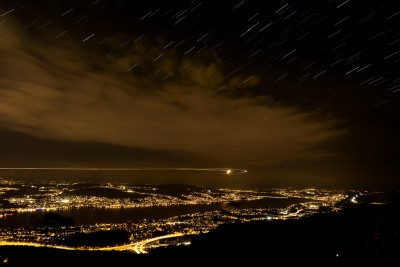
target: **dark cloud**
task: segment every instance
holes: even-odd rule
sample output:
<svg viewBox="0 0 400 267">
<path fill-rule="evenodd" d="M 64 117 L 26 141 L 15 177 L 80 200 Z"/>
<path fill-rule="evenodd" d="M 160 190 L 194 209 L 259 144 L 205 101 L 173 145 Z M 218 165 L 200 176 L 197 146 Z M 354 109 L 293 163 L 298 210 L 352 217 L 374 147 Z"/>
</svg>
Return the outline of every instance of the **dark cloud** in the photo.
<svg viewBox="0 0 400 267">
<path fill-rule="evenodd" d="M 66 39 L 63 43 L 51 42 L 46 39 L 29 36 L 14 22 L 8 20 L 0 26 L 1 43 L 0 48 L 2 68 L 0 72 L 0 123 L 3 128 L 40 138 L 76 142 L 99 143 L 157 151 L 187 153 L 203 160 L 200 164 L 208 161 L 225 165 L 235 164 L 267 166 L 286 164 L 300 158 L 306 161 L 315 161 L 335 156 L 336 151 L 323 149 L 320 145 L 345 134 L 345 130 L 338 130 L 337 121 L 320 119 L 311 112 L 305 112 L 295 107 L 282 104 L 264 105 L 272 100 L 266 96 L 252 96 L 232 97 L 230 92 L 239 87 L 247 91 L 255 90 L 259 85 L 259 77 L 242 75 L 226 76 L 216 55 L 200 53 L 178 57 L 173 47 L 166 49 L 162 40 L 129 42 L 130 54 L 125 54 L 123 49 L 100 58 L 80 44 Z M 116 36 L 105 41 L 102 49 L 115 46 L 120 38 Z"/>
</svg>

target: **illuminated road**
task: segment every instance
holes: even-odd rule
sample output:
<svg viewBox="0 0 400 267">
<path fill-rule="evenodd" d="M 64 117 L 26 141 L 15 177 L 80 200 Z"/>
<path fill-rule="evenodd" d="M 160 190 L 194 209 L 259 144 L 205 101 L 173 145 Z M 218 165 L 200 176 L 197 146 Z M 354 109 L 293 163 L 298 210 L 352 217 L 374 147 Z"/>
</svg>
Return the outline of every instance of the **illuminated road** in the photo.
<svg viewBox="0 0 400 267">
<path fill-rule="evenodd" d="M 4 241 L 0 241 L 0 246 L 25 246 L 42 247 L 46 247 L 58 249 L 71 250 L 82 250 L 82 249 L 63 246 L 49 245 L 36 243 L 30 242 L 22 242 Z"/>
<path fill-rule="evenodd" d="M 146 245 L 147 245 L 158 240 L 170 238 L 172 238 L 185 235 L 182 233 L 173 233 L 175 234 L 171 234 L 152 238 L 147 239 L 137 242 L 125 245 L 112 247 L 103 248 L 95 249 L 98 250 L 116 250 L 118 251 L 131 250 L 137 253 L 138 254 L 144 254 L 148 252 L 145 249 Z"/>
<path fill-rule="evenodd" d="M 145 249 L 146 245 L 147 245 L 158 240 L 177 237 L 185 235 L 182 233 L 175 233 L 172 234 L 151 238 L 143 240 L 138 242 L 134 242 L 126 245 L 102 248 L 75 248 L 63 246 L 49 245 L 30 242 L 20 242 L 4 241 L 0 241 L 0 246 L 23 246 L 44 247 L 68 250 L 74 250 L 107 251 L 124 251 L 128 250 L 136 252 L 138 254 L 144 254 L 148 252 Z"/>
</svg>

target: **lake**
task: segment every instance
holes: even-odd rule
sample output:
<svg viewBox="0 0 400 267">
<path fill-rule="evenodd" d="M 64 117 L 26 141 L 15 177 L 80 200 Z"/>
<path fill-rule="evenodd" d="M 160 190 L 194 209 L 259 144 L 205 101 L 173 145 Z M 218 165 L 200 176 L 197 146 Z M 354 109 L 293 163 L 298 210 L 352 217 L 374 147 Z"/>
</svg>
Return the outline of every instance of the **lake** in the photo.
<svg viewBox="0 0 400 267">
<path fill-rule="evenodd" d="M 163 206 L 133 208 L 74 208 L 66 210 L 62 210 L 52 211 L 72 219 L 75 225 L 87 225 L 99 223 L 121 223 L 133 220 L 150 219 L 148 220 L 158 219 L 200 212 L 219 210 L 227 208 L 227 203 L 213 203 L 215 204 L 203 205 L 178 205 L 162 207 Z M 240 201 L 238 208 L 283 208 L 293 204 L 310 201 L 309 199 L 295 198 L 264 198 L 264 199 L 249 201 Z M 32 215 L 43 214 L 47 211 L 35 211 L 33 212 L 14 212 L 9 215 L 0 218 L 0 228 L 19 227 L 30 226 L 30 219 Z"/>
</svg>

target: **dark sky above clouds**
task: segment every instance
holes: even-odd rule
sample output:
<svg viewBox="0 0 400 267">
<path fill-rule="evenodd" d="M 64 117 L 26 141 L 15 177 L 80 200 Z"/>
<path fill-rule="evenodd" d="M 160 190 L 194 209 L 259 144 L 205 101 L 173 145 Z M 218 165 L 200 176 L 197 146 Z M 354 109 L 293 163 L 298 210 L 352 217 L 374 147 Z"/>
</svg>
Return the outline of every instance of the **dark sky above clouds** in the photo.
<svg viewBox="0 0 400 267">
<path fill-rule="evenodd" d="M 0 3 L 0 167 L 158 167 L 215 168 L 226 167 L 249 170 L 246 174 L 222 175 L 199 172 L 143 172 L 132 175 L 132 180 L 140 177 L 149 182 L 184 182 L 190 184 L 207 184 L 241 186 L 260 185 L 388 185 L 397 183 L 399 171 L 400 72 L 400 6 L 394 1 L 376 1 L 372 3 L 352 0 L 328 1 L 111 1 L 104 0 L 46 1 L 6 1 Z"/>
</svg>

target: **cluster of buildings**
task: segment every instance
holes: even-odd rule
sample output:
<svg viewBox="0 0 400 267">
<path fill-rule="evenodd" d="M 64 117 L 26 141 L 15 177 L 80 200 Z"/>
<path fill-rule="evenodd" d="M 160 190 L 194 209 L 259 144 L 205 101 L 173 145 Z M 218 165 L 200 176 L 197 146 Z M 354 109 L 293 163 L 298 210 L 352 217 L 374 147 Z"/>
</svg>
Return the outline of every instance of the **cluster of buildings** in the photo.
<svg viewBox="0 0 400 267">
<path fill-rule="evenodd" d="M 22 227 L 5 227 L 0 230 L 0 245 L 19 244 L 56 247 L 58 248 L 102 250 L 107 249 L 126 250 L 140 247 L 140 251 L 144 251 L 143 244 L 149 247 L 158 245 L 175 244 L 182 242 L 189 243 L 188 239 L 181 238 L 208 232 L 222 224 L 242 223 L 254 220 L 279 220 L 294 219 L 320 212 L 335 211 L 341 209 L 340 202 L 348 199 L 354 202 L 355 196 L 346 191 L 309 188 L 305 189 L 281 188 L 277 189 L 249 190 L 186 188 L 182 191 L 170 193 L 166 192 L 160 193 L 157 186 L 135 186 L 115 184 L 106 184 L 89 186 L 91 195 L 85 191 L 89 187 L 77 184 L 61 183 L 51 183 L 39 185 L 27 184 L 12 181 L 0 180 L 0 194 L 4 200 L 0 208 L 4 213 L 15 212 L 35 212 L 39 209 L 55 212 L 65 209 L 83 207 L 98 208 L 105 207 L 118 208 L 122 207 L 127 208 L 182 205 L 200 205 L 216 203 L 226 203 L 219 209 L 151 220 L 144 218 L 139 220 L 114 223 L 99 223 L 87 225 L 59 225 L 55 228 L 44 225 L 37 227 L 28 226 Z M 76 236 L 88 236 L 108 231 L 117 231 L 126 233 L 118 242 L 105 247 L 98 247 L 80 242 L 75 245 L 70 242 Z M 286 201 L 290 204 L 280 206 L 252 205 L 269 198 Z M 110 197 L 102 196 L 104 192 L 111 193 L 115 192 L 122 193 L 121 197 Z M 151 242 L 156 237 L 167 237 L 163 241 Z M 173 237 L 175 232 L 179 238 L 168 238 Z M 142 240 L 150 240 L 144 244 Z M 68 247 L 65 240 L 69 240 Z"/>
</svg>

